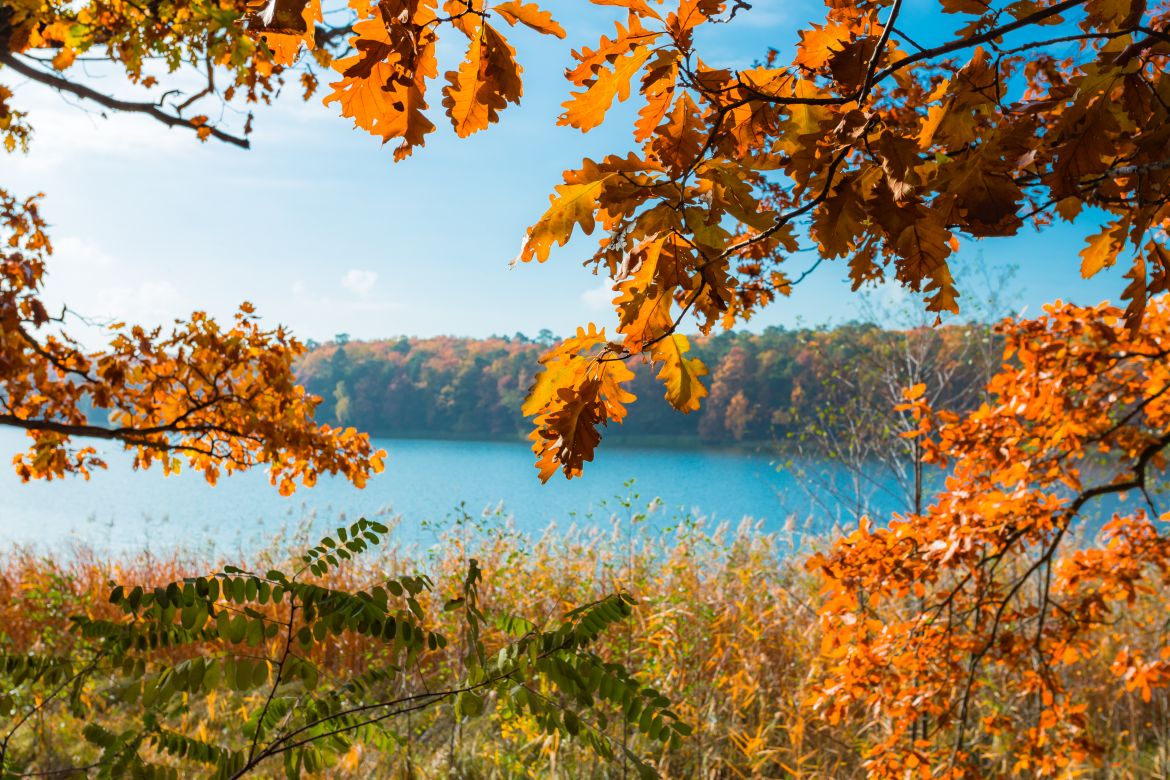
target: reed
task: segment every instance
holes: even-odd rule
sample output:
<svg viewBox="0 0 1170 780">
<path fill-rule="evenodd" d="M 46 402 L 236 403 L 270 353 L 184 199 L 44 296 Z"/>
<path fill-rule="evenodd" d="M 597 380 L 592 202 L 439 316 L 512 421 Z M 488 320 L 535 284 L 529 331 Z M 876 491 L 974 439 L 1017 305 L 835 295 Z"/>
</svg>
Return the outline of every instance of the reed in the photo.
<svg viewBox="0 0 1170 780">
<path fill-rule="evenodd" d="M 519 532 L 502 510 L 450 518 L 433 547 L 419 548 L 386 544 L 375 554 L 325 574 L 322 584 L 355 590 L 391 575 L 425 573 L 438 584 L 427 610 L 437 631 L 460 637 L 458 615 L 443 612 L 441 603 L 463 576 L 468 558 L 476 558 L 486 574 L 480 598 L 489 611 L 540 618 L 622 589 L 639 599 L 633 619 L 601 640 L 601 652 L 623 662 L 675 702 L 674 709 L 695 731 L 677 750 L 663 750 L 619 729 L 613 734 L 652 759 L 662 776 L 680 778 L 862 777 L 866 747 L 882 738 L 883 725 L 858 712 L 849 720 L 829 725 L 809 705 L 819 680 L 818 581 L 803 562 L 824 540 L 802 540 L 796 532 L 766 533 L 758 523 L 716 524 L 691 516 L 670 518 L 629 498 L 573 525 L 533 534 Z M 68 654 L 76 638 L 67 620 L 80 604 L 88 617 L 118 618 L 121 612 L 107 602 L 111 582 L 153 584 L 205 573 L 225 562 L 255 567 L 288 562 L 308 538 L 304 530 L 281 540 L 248 561 L 214 561 L 200 555 L 144 553 L 114 558 L 84 547 L 57 556 L 16 549 L 0 559 L 0 649 Z M 608 763 L 569 740 L 551 737 L 523 718 L 503 718 L 489 706 L 489 716 L 461 723 L 449 708 L 435 708 L 402 721 L 397 745 L 356 748 L 326 774 L 332 777 L 614 778 L 627 776 L 621 763 Z M 1099 749 L 1083 766 L 1085 774 L 1117 778 L 1144 777 L 1166 769 L 1170 719 L 1166 695 L 1156 688 L 1147 702 L 1109 668 L 1119 646 L 1154 641 L 1117 625 L 1103 640 L 1098 659 L 1079 665 L 1077 684 L 1088 703 L 1086 731 Z M 56 710 L 23 737 L 36 742 L 39 772 L 57 771 L 92 759 L 79 735 L 86 719 Z M 383 660 L 363 638 L 341 634 L 314 658 L 326 673 L 343 676 L 361 673 Z M 1154 589 L 1135 598 L 1131 623 L 1135 632 L 1165 611 L 1167 592 Z M 419 676 L 437 679 L 457 667 L 458 642 L 420 658 Z M 1026 720 L 1027 714 L 986 710 L 981 716 Z M 215 713 L 193 711 L 214 737 Z M 1011 772 L 1007 755 L 1001 769 Z"/>
</svg>

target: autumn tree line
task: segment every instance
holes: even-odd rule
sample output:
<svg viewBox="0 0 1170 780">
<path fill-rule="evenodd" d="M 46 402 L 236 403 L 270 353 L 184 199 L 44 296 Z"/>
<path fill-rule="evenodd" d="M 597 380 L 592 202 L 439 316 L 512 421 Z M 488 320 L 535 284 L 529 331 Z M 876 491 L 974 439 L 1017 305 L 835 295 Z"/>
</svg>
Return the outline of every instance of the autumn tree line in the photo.
<svg viewBox="0 0 1170 780">
<path fill-rule="evenodd" d="M 716 445 L 807 442 L 848 413 L 856 422 L 861 406 L 898 404 L 900 388 L 921 378 L 916 372 L 933 372 L 938 400 L 948 408 L 968 408 L 1001 355 L 993 349 L 996 337 L 988 325 L 966 324 L 938 328 L 886 329 L 864 321 L 827 328 L 768 328 L 758 333 L 735 331 L 693 339 L 693 352 L 710 370 L 710 397 L 697 413 L 680 417 L 664 398 L 648 365 L 635 365 L 630 389 L 637 397 L 638 413 L 603 435 L 631 443 L 698 443 Z M 519 334 L 478 339 L 449 336 L 352 341 L 344 337 L 313 347 L 296 365 L 296 374 L 310 392 L 324 399 L 318 411 L 323 420 L 387 437 L 522 438 L 530 426 L 520 409 L 546 344 Z"/>
</svg>

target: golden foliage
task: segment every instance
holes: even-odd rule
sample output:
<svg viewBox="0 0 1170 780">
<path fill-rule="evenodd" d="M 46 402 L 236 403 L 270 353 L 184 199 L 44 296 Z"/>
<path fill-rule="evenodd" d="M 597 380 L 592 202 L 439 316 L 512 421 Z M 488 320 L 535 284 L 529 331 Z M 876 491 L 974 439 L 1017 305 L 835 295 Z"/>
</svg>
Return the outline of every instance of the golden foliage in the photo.
<svg viewBox="0 0 1170 780">
<path fill-rule="evenodd" d="M 35 199 L 20 202 L 0 189 L 0 306 L 0 424 L 24 428 L 31 440 L 28 451 L 15 457 L 14 466 L 22 479 L 50 479 L 106 466 L 92 447 L 73 447 L 75 436 L 114 440 L 134 453 L 134 467 L 146 468 L 157 462 L 169 474 L 185 463 L 214 484 L 220 475 L 259 465 L 268 466 L 271 482 L 288 495 L 298 484 L 312 485 L 320 473 L 340 474 L 362 487 L 372 472 L 381 471 L 384 453 L 372 448 L 365 433 L 315 424 L 312 417 L 319 401 L 296 383 L 292 365 L 305 348 L 281 328 L 264 329 L 246 302 L 227 328 L 198 311 L 169 331 L 116 324 L 109 328 L 109 345 L 102 351 L 87 351 L 52 324 L 39 294 L 51 247 Z M 92 415 L 83 410 L 87 404 L 97 412 Z"/>
<path fill-rule="evenodd" d="M 899 27 L 902 3 L 826 1 L 824 17 L 798 28 L 790 63 L 761 51 L 761 64 L 740 70 L 714 65 L 700 32 L 752 10 L 742 3 L 719 0 L 594 0 L 617 17 L 613 31 L 573 51 L 561 124 L 587 131 L 604 123 L 614 102 L 637 100 L 633 151 L 567 170 L 545 213 L 530 227 L 519 259 L 545 261 L 577 231 L 604 233 L 587 263 L 621 287 L 614 309 L 628 329 L 609 355 L 620 360 L 641 355 L 660 363 L 668 397 L 685 412 L 702 397 L 697 371 L 657 355 L 686 321 L 704 332 L 737 326 L 794 288 L 787 264 L 806 235 L 821 256 L 846 260 L 854 287 L 892 275 L 937 313 L 958 312 L 962 295 L 950 265 L 961 240 L 1012 235 L 1095 209 L 1106 223 L 1081 254 L 1085 276 L 1124 262 L 1127 325 L 1137 328 L 1149 298 L 1170 288 L 1165 239 L 1170 217 L 1170 117 L 1165 74 L 1170 55 L 1166 8 L 1140 3 L 1075 0 L 1015 4 L 1006 10 L 970 0 L 947 0 L 936 13 L 962 15 L 959 31 L 927 46 L 909 41 Z M 464 55 L 445 76 L 441 104 L 458 137 L 488 128 L 523 96 L 522 70 L 503 30 L 565 38 L 570 33 L 539 3 L 516 0 L 350 0 L 352 27 L 325 24 L 317 0 L 168 4 L 157 25 L 134 5 L 54 0 L 16 0 L 8 5 L 3 56 L 25 76 L 63 87 L 24 55 L 41 49 L 66 77 L 80 55 L 102 50 L 145 87 L 142 62 L 150 56 L 208 71 L 210 99 L 266 102 L 279 89 L 288 69 L 298 68 L 307 98 L 318 85 L 314 67 L 331 67 L 338 74 L 325 101 L 384 142 L 395 141 L 395 160 L 413 153 L 437 127 L 429 91 L 439 72 L 435 54 L 442 36 L 453 35 Z M 131 107 L 209 138 L 242 142 L 206 118 L 144 104 Z M 595 436 L 570 436 L 550 455 L 572 476 L 592 454 Z M 9 149 L 27 143 L 27 125 L 0 90 L 0 130 Z M 562 385 L 590 425 L 600 421 L 591 384 Z M 639 274 L 640 247 L 669 245 L 668 264 Z M 231 86 L 220 93 L 210 74 L 227 70 Z M 558 412 L 529 405 L 534 417 Z M 926 19 L 922 29 L 951 29 Z M 543 396 L 561 404 L 559 391 Z"/>
<path fill-rule="evenodd" d="M 1113 690 L 1136 693 L 1145 703 L 1170 683 L 1170 647 L 1149 609 L 1162 610 L 1170 577 L 1170 548 L 1164 532 L 1170 515 L 1158 510 L 1153 491 L 1170 445 L 1170 300 L 1152 299 L 1138 330 L 1132 331 L 1120 309 L 1053 304 L 1038 318 L 1002 324 L 1006 364 L 988 385 L 989 401 L 963 416 L 931 408 L 920 385 L 907 391 L 905 407 L 918 423 L 907 435 L 919 441 L 926 460 L 947 471 L 946 486 L 920 515 L 896 516 L 883 528 L 868 521 L 809 565 L 826 580 L 821 616 L 824 671 L 815 706 L 834 724 L 863 709 L 887 724 L 888 732 L 867 750 L 869 776 L 894 778 L 930 766 L 938 777 L 971 777 L 1005 774 L 1061 778 L 1104 756 L 1112 736 L 1097 729 L 1090 711 L 1099 692 L 1083 683 L 1086 676 L 1111 668 Z M 1096 536 L 1086 527 L 1096 511 L 1112 516 Z M 1118 495 L 1137 498 L 1124 504 L 1101 502 Z"/>
</svg>

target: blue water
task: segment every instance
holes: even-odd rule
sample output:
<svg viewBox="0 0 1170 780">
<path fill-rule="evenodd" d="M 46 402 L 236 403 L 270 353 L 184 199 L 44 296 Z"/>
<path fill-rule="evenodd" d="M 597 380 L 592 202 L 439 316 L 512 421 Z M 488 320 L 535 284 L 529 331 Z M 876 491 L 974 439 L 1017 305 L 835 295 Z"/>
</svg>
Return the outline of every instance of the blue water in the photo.
<svg viewBox="0 0 1170 780">
<path fill-rule="evenodd" d="M 417 440 L 385 440 L 376 442 L 389 453 L 386 470 L 360 491 L 340 478 L 322 478 L 316 487 L 282 498 L 260 470 L 225 478 L 212 488 L 196 473 L 165 477 L 160 470 L 133 471 L 125 454 L 115 447 L 98 445 L 111 466 L 86 480 L 77 478 L 22 484 L 7 464 L 24 443 L 21 432 L 0 429 L 0 537 L 8 544 L 31 544 L 49 549 L 74 542 L 103 549 L 151 548 L 163 551 L 197 538 L 206 549 L 225 552 L 260 548 L 279 532 L 303 524 L 323 533 L 335 527 L 340 517 L 401 515 L 396 531 L 399 541 L 426 543 L 434 538 L 435 528 L 449 524 L 461 504 L 472 516 L 501 505 L 520 530 L 538 531 L 550 525 L 608 523 L 616 498 L 638 493 L 642 504 L 659 497 L 661 505 L 651 520 L 665 526 L 688 512 L 715 522 L 739 523 L 745 516 L 760 521 L 765 529 L 793 528 L 818 532 L 849 521 L 849 510 L 826 499 L 823 490 L 801 488 L 810 478 L 779 467 L 771 454 L 732 451 L 602 447 L 583 477 L 569 482 L 558 476 L 543 486 L 537 479 L 530 452 L 524 443 Z M 891 496 L 877 495 L 876 506 L 891 507 Z M 808 468 L 815 476 L 828 473 L 814 464 Z"/>
</svg>

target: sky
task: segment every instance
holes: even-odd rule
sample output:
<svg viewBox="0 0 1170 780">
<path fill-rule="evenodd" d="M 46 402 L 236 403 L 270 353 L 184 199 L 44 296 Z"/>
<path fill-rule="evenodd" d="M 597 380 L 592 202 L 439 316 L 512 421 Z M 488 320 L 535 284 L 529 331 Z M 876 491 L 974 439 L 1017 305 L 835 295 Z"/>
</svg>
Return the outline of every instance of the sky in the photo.
<svg viewBox="0 0 1170 780">
<path fill-rule="evenodd" d="M 436 83 L 432 117 L 440 129 L 406 162 L 393 163 L 390 147 L 357 130 L 316 97 L 303 104 L 293 88 L 273 106 L 258 108 L 251 150 L 194 139 L 191 133 L 133 115 L 100 116 L 95 110 L 1 71 L 0 80 L 16 89 L 18 108 L 27 111 L 36 131 L 29 154 L 0 157 L 0 185 L 21 196 L 41 191 L 55 249 L 44 297 L 92 319 L 161 324 L 202 309 L 222 318 L 248 299 L 269 324 L 284 323 L 303 339 L 327 340 L 341 332 L 362 340 L 398 336 L 533 334 L 545 328 L 563 336 L 587 321 L 610 324 L 608 283 L 580 265 L 593 239 L 572 242 L 544 264 L 511 267 L 527 226 L 539 218 L 563 169 L 629 147 L 635 101 L 617 107 L 603 127 L 588 134 L 554 125 L 569 86 L 561 77 L 572 48 L 594 44 L 614 15 L 576 0 L 545 4 L 570 32 L 565 42 L 519 30 L 509 33 L 526 73 L 523 105 L 506 109 L 501 124 L 463 141 L 443 125 Z M 1055 297 L 1086 304 L 1117 297 L 1124 285 L 1118 270 L 1082 281 L 1076 254 L 1094 225 L 1085 221 L 1010 238 L 964 243 L 959 258 L 966 268 L 984 263 L 993 279 L 1007 266 L 1017 269 L 1008 299 L 1013 309 L 1035 312 Z M 802 0 L 755 0 L 751 10 L 704 34 L 699 48 L 709 66 L 747 67 L 771 46 L 791 53 L 799 28 L 824 17 L 820 4 Z M 787 299 L 780 300 L 747 325 L 748 329 L 842 322 L 856 317 L 865 304 L 848 286 L 843 263 L 824 263 Z M 925 45 L 947 40 L 926 12 L 938 7 L 927 0 L 909 0 L 907 31 Z M 908 303 L 899 288 L 887 287 L 871 295 L 879 310 L 903 310 Z M 94 73 L 89 82 L 114 94 L 125 90 L 117 77 Z M 794 276 L 813 262 L 804 255 L 791 260 Z M 440 71 L 458 53 L 450 47 L 441 51 Z M 960 291 L 981 294 L 960 277 Z"/>
</svg>

